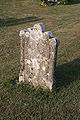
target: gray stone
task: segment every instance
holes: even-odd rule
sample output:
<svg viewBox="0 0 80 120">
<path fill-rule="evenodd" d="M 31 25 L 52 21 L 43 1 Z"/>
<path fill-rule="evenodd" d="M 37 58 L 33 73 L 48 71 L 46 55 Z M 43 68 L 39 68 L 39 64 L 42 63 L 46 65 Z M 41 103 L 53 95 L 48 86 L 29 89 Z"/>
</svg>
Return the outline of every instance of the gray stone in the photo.
<svg viewBox="0 0 80 120">
<path fill-rule="evenodd" d="M 43 23 L 38 23 L 40 24 L 35 24 L 32 28 L 28 28 L 28 30 L 21 30 L 19 36 L 20 34 L 21 42 L 21 50 L 20 65 L 19 82 L 23 81 L 24 82 L 28 82 L 34 86 L 34 87 L 39 86 L 43 88 L 43 89 L 50 88 L 48 89 L 52 90 L 52 87 L 55 82 L 55 72 L 56 62 L 57 54 L 57 50 L 59 43 L 57 38 L 53 38 L 52 32 L 48 31 L 50 32 L 45 32 L 45 27 Z"/>
</svg>

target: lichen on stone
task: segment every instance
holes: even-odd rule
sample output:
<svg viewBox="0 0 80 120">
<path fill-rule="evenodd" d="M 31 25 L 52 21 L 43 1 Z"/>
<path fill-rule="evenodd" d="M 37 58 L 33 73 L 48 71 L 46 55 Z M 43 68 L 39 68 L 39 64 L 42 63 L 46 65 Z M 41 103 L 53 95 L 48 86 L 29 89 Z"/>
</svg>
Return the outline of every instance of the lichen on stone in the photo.
<svg viewBox="0 0 80 120">
<path fill-rule="evenodd" d="M 20 34 L 21 42 L 21 52 L 20 63 L 20 67 L 19 82 L 24 81 L 26 82 L 27 81 L 35 87 L 38 86 L 40 86 L 45 89 L 46 88 L 50 89 L 51 90 L 54 83 L 55 74 L 53 73 L 55 73 L 55 69 L 57 54 L 58 42 L 57 42 L 58 40 L 54 38 L 53 39 L 53 35 L 52 32 L 48 31 L 47 33 L 45 30 L 45 25 L 42 23 L 37 23 L 39 24 L 35 24 L 33 27 L 26 29 L 28 30 L 21 30 L 19 36 Z"/>
</svg>

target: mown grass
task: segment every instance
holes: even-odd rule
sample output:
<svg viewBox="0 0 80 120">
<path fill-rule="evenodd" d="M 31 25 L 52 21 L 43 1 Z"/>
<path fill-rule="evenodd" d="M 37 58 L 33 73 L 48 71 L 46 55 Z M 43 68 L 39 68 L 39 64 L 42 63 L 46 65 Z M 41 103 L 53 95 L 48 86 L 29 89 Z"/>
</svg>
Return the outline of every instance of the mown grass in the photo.
<svg viewBox="0 0 80 120">
<path fill-rule="evenodd" d="M 0 54 L 0 120 L 23 120 L 21 119 L 28 120 L 80 120 L 80 0 L 73 0 L 73 2 L 69 5 L 65 5 L 67 6 L 62 5 L 47 7 L 44 8 L 40 7 L 40 5 L 39 0 L 30 1 L 28 0 L 0 0 Z M 54 87 L 52 92 L 47 91 L 49 90 L 44 91 L 40 88 L 35 89 L 31 86 L 25 84 L 15 85 L 13 84 L 13 80 L 18 79 L 19 69 L 20 47 L 20 43 L 19 32 L 20 30 L 25 28 L 25 29 L 32 26 L 38 22 L 44 22 L 47 30 L 51 30 L 52 31 L 54 36 L 58 36 L 60 39 L 60 45 L 58 51 L 57 65 L 56 72 L 56 86 Z"/>
</svg>

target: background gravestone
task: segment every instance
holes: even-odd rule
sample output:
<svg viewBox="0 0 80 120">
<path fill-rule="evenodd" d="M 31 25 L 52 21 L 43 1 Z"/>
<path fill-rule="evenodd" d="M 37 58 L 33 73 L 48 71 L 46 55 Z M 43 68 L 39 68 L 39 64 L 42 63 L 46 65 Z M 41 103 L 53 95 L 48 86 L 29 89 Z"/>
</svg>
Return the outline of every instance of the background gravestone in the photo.
<svg viewBox="0 0 80 120">
<path fill-rule="evenodd" d="M 39 86 L 40 86 L 45 89 L 45 88 L 49 88 L 51 90 L 53 85 L 55 82 L 55 76 L 54 72 L 55 74 L 56 60 L 57 56 L 58 40 L 55 38 L 53 38 L 52 32 L 48 31 L 50 32 L 45 32 L 45 27 L 43 23 L 38 23 L 40 24 L 36 24 L 31 28 L 26 29 L 28 30 L 22 30 L 20 31 L 21 45 L 21 52 L 20 63 L 20 67 L 19 82 L 23 81 L 28 82 L 34 86 L 34 87 Z"/>
</svg>

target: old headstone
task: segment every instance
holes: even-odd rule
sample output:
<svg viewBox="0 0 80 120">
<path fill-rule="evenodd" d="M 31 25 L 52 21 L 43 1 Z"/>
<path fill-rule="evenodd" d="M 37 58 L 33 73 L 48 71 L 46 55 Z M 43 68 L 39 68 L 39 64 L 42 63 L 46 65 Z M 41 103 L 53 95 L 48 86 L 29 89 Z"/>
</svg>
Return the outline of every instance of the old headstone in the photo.
<svg viewBox="0 0 80 120">
<path fill-rule="evenodd" d="M 43 89 L 48 88 L 51 90 L 53 85 L 55 82 L 55 76 L 54 72 L 55 74 L 56 61 L 57 55 L 58 41 L 55 37 L 54 39 L 53 36 L 52 32 L 48 31 L 49 32 L 45 32 L 45 27 L 43 23 L 37 23 L 39 24 L 35 24 L 32 28 L 28 28 L 27 30 L 22 30 L 20 31 L 21 45 L 21 52 L 20 63 L 20 67 L 19 82 L 23 81 L 28 82 L 34 86 L 34 87 L 39 86 L 43 88 Z"/>
</svg>

